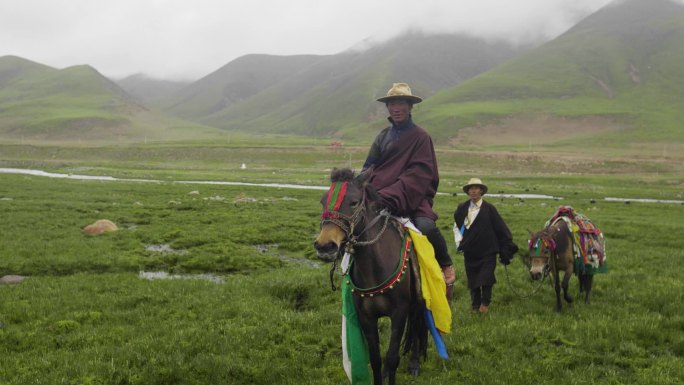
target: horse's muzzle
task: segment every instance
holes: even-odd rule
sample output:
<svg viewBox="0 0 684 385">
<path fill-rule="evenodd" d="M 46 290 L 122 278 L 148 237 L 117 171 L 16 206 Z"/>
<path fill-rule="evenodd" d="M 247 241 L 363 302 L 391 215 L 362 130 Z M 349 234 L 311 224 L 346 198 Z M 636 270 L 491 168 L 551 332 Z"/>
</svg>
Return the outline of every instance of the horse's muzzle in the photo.
<svg viewBox="0 0 684 385">
<path fill-rule="evenodd" d="M 340 250 L 339 245 L 334 242 L 327 242 L 322 244 L 317 241 L 315 241 L 313 245 L 317 252 L 318 258 L 324 261 L 328 262 L 332 262 L 338 257 Z"/>
<path fill-rule="evenodd" d="M 321 226 L 321 230 L 313 245 L 317 252 L 319 260 L 320 259 L 327 262 L 332 262 L 336 260 L 339 254 L 346 235 L 339 226 L 328 223 L 328 224 Z"/>
<path fill-rule="evenodd" d="M 535 281 L 537 281 L 543 277 L 543 276 L 542 272 L 532 272 L 531 270 L 530 275 L 531 279 Z"/>
</svg>

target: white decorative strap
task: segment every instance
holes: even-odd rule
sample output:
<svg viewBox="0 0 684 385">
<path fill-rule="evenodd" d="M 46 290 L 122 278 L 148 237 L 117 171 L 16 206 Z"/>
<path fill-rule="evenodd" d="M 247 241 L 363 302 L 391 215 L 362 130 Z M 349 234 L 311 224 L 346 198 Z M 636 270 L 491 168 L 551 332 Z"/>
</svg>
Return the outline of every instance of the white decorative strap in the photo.
<svg viewBox="0 0 684 385">
<path fill-rule="evenodd" d="M 342 259 L 340 266 L 342 274 L 345 275 L 349 272 L 348 271 L 350 265 L 351 257 L 349 252 L 345 252 Z"/>
</svg>

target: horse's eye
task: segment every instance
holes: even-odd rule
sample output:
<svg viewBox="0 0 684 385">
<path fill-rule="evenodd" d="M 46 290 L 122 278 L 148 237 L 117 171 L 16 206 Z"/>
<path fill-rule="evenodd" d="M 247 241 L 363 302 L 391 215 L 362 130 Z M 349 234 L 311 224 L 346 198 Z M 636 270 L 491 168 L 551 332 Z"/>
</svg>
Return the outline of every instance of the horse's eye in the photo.
<svg viewBox="0 0 684 385">
<path fill-rule="evenodd" d="M 354 200 L 349 203 L 349 204 L 351 208 L 354 208 L 358 206 L 359 202 L 359 201 Z"/>
</svg>

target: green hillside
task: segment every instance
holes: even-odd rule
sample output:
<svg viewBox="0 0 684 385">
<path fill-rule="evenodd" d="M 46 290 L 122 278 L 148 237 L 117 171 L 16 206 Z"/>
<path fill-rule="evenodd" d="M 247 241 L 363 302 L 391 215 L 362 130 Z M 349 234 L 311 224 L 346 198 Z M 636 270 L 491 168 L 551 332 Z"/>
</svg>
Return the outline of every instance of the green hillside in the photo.
<svg viewBox="0 0 684 385">
<path fill-rule="evenodd" d="M 439 137 L 454 137 L 460 129 L 505 124 L 513 119 L 533 121 L 543 115 L 553 124 L 569 120 L 584 121 L 588 124 L 597 124 L 596 133 L 584 132 L 582 136 L 567 139 L 579 146 L 622 146 L 633 143 L 684 141 L 682 102 L 684 102 L 684 16 L 684 6 L 665 0 L 628 0 L 607 6 L 584 20 L 563 35 L 539 48 L 455 87 L 435 95 L 426 102 L 424 113 Z M 558 131 L 552 127 L 542 128 L 533 134 L 541 136 Z M 568 145 L 564 140 L 556 144 Z"/>
<path fill-rule="evenodd" d="M 132 96 L 137 100 L 146 105 L 153 106 L 158 106 L 162 99 L 168 98 L 168 96 L 176 93 L 188 86 L 192 82 L 186 81 L 180 81 L 157 79 L 140 73 L 128 76 L 122 79 L 115 80 L 116 84 L 120 87 L 127 93 Z"/>
<path fill-rule="evenodd" d="M 37 64 L 27 60 L 11 56 L 0 57 L 0 134 L 3 140 L 39 141 L 44 140 L 66 142 L 83 141 L 122 142 L 152 140 L 166 140 L 221 135 L 220 131 L 154 113 L 136 102 L 119 87 L 89 66 L 75 66 L 60 70 Z"/>
<path fill-rule="evenodd" d="M 12 83 L 26 78 L 30 78 L 34 76 L 38 76 L 43 73 L 54 71 L 54 69 L 50 67 L 37 63 L 14 56 L 5 56 L 0 58 L 0 89 Z"/>
<path fill-rule="evenodd" d="M 190 119 L 198 120 L 236 104 L 276 84 L 284 78 L 305 68 L 319 60 L 319 56 L 309 55 L 277 56 L 269 55 L 246 55 L 235 60 L 172 95 L 160 101 L 159 105 L 168 113 Z"/>
<path fill-rule="evenodd" d="M 292 61 L 292 58 L 252 57 L 250 72 L 244 73 L 256 86 L 243 93 L 235 89 L 230 78 L 213 77 L 212 81 L 201 81 L 194 85 L 195 96 L 189 102 L 177 105 L 171 111 L 188 111 L 183 116 L 193 117 L 202 123 L 232 130 L 323 136 L 331 136 L 343 127 L 384 118 L 383 106 L 373 101 L 397 81 L 409 81 L 415 93 L 426 97 L 494 67 L 515 55 L 519 51 L 506 44 L 487 42 L 471 37 L 451 35 L 426 35 L 411 33 L 364 51 L 350 51 L 328 56 L 304 57 L 310 60 L 273 76 L 271 72 L 272 62 Z M 239 68 L 244 66 L 239 59 L 223 68 L 224 73 L 239 73 Z M 229 90 L 241 96 L 221 99 L 217 98 L 216 87 L 223 87 L 223 95 Z M 203 116 L 202 112 L 216 110 Z"/>
</svg>

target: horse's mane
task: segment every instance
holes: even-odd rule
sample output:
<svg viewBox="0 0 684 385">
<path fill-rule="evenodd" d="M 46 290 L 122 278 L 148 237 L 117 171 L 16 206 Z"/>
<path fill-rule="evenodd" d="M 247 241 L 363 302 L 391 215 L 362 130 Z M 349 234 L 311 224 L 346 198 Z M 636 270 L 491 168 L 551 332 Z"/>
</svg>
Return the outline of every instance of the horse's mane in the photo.
<svg viewBox="0 0 684 385">
<path fill-rule="evenodd" d="M 350 181 L 354 179 L 354 171 L 348 168 L 341 168 L 343 169 L 334 168 L 331 173 L 331 174 L 330 178 L 332 183 Z"/>
</svg>

